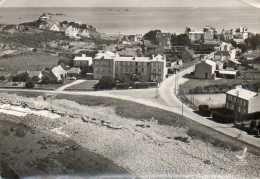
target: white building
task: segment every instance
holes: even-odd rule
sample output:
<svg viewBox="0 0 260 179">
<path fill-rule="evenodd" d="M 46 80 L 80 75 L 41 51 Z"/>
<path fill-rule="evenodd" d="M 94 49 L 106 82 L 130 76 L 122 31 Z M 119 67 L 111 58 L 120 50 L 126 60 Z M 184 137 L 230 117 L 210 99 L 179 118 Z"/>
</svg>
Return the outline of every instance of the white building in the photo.
<svg viewBox="0 0 260 179">
<path fill-rule="evenodd" d="M 66 28 L 65 33 L 65 35 L 71 38 L 80 39 L 79 35 L 78 35 L 80 31 L 79 28 L 75 27 L 71 25 L 70 26 Z"/>
<path fill-rule="evenodd" d="M 204 41 L 210 41 L 214 40 L 214 37 L 216 33 L 216 29 L 212 27 L 208 26 L 207 26 L 203 29 L 204 33 Z"/>
<path fill-rule="evenodd" d="M 59 32 L 60 31 L 60 27 L 56 24 L 54 24 L 56 23 L 52 24 L 49 28 L 50 31 L 54 31 Z"/>
<path fill-rule="evenodd" d="M 189 38 L 192 43 L 202 41 L 204 40 L 204 32 L 202 31 L 193 31 L 189 32 Z"/>
<path fill-rule="evenodd" d="M 56 78 L 58 82 L 62 81 L 66 78 L 67 74 L 67 71 L 63 69 L 64 68 L 60 65 L 57 66 L 52 68 L 52 70 L 51 70 L 53 74 Z"/>
<path fill-rule="evenodd" d="M 93 62 L 94 76 L 95 79 L 99 79 L 105 76 L 110 76 L 114 78 L 122 81 L 126 80 L 130 80 L 134 75 L 139 81 L 143 81 L 147 82 L 151 81 L 155 82 L 159 82 L 163 81 L 166 76 L 167 71 L 166 68 L 166 57 L 159 55 L 155 57 L 151 58 L 147 57 L 123 57 L 113 53 L 109 52 L 101 53 L 96 55 Z"/>
<path fill-rule="evenodd" d="M 91 57 L 89 57 L 84 54 L 81 55 L 83 56 L 76 56 L 73 60 L 73 66 L 76 67 L 83 67 L 92 66 L 93 62 L 93 58 Z"/>
<path fill-rule="evenodd" d="M 232 90 L 231 90 L 226 93 L 226 108 L 238 113 L 243 114 L 249 114 L 253 113 L 260 112 L 260 96 L 255 92 L 244 89 L 240 87 L 237 88 Z"/>
</svg>

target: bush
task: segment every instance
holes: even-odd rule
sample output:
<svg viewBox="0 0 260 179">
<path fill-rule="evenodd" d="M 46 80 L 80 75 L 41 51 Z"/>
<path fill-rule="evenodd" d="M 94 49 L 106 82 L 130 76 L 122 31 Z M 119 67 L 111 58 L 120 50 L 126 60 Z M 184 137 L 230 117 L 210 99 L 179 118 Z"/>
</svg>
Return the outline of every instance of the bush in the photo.
<svg viewBox="0 0 260 179">
<path fill-rule="evenodd" d="M 29 76 L 28 73 L 24 72 L 26 73 L 21 73 L 16 75 L 15 77 L 14 75 L 12 81 L 15 82 L 27 82 L 25 81 L 29 80 Z"/>
<path fill-rule="evenodd" d="M 35 84 L 32 80 L 28 80 L 25 85 L 26 88 L 30 89 L 34 88 Z"/>
<path fill-rule="evenodd" d="M 233 114 L 230 110 L 222 109 L 214 109 L 213 111 L 212 109 L 212 114 L 213 118 L 216 122 L 225 123 L 230 123 L 234 122 L 234 118 Z"/>
<path fill-rule="evenodd" d="M 103 89 L 111 89 L 115 87 L 116 86 L 116 82 L 115 81 L 112 77 L 108 76 L 103 76 L 105 77 L 102 77 L 99 81 L 94 87 L 96 90 Z"/>
<path fill-rule="evenodd" d="M 6 77 L 4 76 L 0 76 L 0 81 L 5 81 L 6 79 Z"/>
<path fill-rule="evenodd" d="M 250 125 L 249 130 L 251 134 L 252 132 L 252 134 L 257 132 L 257 122 L 254 120 L 253 119 L 250 123 Z"/>
<path fill-rule="evenodd" d="M 38 83 L 40 80 L 38 76 L 34 76 L 34 78 L 33 76 L 31 80 L 36 83 Z"/>
<path fill-rule="evenodd" d="M 199 113 L 204 116 L 210 116 L 211 114 L 211 113 L 210 109 L 208 105 L 199 105 Z"/>
</svg>

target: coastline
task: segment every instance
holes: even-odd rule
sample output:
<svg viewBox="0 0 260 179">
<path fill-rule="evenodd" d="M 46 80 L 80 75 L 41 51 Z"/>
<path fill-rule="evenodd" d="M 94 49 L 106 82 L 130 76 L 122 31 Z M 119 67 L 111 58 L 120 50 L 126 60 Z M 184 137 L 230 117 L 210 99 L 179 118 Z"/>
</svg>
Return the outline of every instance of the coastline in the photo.
<svg viewBox="0 0 260 179">
<path fill-rule="evenodd" d="M 166 7 L 157 8 L 153 7 L 149 8 L 141 7 L 131 7 L 127 8 L 123 7 L 83 7 L 71 7 L 73 8 L 65 7 L 64 8 L 54 7 L 49 8 L 47 7 L 40 8 L 34 7 L 23 7 L 19 8 L 11 7 L 3 7 L 0 12 L 0 23 L 9 24 L 17 24 L 26 21 L 26 22 L 31 21 L 40 16 L 43 12 L 58 13 L 65 14 L 65 16 L 60 16 L 59 18 L 90 24 L 96 27 L 99 32 L 113 34 L 117 34 L 121 33 L 126 34 L 135 34 L 144 33 L 152 29 L 160 29 L 166 32 L 178 33 L 182 33 L 188 24 L 193 27 L 198 29 L 206 25 L 210 25 L 216 27 L 217 29 L 238 27 L 242 24 L 248 27 L 253 32 L 260 32 L 260 22 L 257 20 L 260 18 L 260 14 L 258 9 L 250 7 L 236 8 L 238 7 L 226 8 L 218 7 L 214 8 L 202 7 L 203 8 L 182 7 L 164 8 Z M 204 24 L 201 24 L 200 19 L 204 16 Z M 216 17 L 216 13 L 221 14 Z M 14 16 L 14 12 L 17 14 Z"/>
</svg>

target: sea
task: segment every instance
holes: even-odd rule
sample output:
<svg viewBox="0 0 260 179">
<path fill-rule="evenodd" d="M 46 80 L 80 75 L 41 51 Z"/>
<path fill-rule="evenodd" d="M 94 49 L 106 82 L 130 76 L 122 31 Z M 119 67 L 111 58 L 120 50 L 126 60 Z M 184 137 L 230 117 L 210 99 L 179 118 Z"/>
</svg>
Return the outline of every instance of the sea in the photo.
<svg viewBox="0 0 260 179">
<path fill-rule="evenodd" d="M 182 8 L 177 7 L 165 8 L 112 8 L 109 7 L 105 8 L 0 8 L 0 23 L 5 24 L 18 24 L 18 23 L 31 21 L 37 19 L 43 12 L 57 14 L 60 16 L 54 16 L 58 20 L 66 20 L 89 24 L 97 28 L 98 31 L 110 34 L 143 34 L 154 29 L 159 29 L 165 32 L 177 33 L 183 33 L 186 27 L 190 27 L 193 29 L 198 30 L 207 25 L 213 26 L 219 30 L 223 29 L 239 28 L 237 27 L 246 26 L 250 32 L 260 33 L 260 9 L 248 7 L 238 8 Z"/>
</svg>

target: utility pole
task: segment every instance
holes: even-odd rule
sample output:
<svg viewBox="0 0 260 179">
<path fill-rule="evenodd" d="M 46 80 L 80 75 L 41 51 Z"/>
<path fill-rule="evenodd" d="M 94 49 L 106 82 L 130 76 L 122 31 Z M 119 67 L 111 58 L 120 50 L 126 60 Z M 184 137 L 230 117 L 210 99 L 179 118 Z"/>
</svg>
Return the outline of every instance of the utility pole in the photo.
<svg viewBox="0 0 260 179">
<path fill-rule="evenodd" d="M 184 105 L 182 101 L 182 119 L 184 115 Z"/>
</svg>

